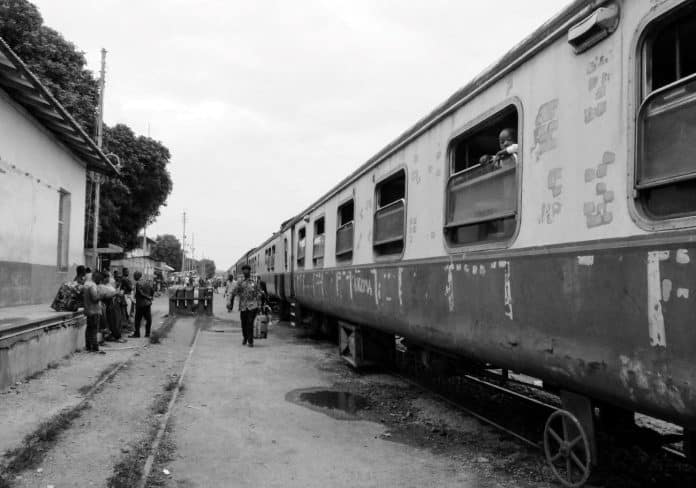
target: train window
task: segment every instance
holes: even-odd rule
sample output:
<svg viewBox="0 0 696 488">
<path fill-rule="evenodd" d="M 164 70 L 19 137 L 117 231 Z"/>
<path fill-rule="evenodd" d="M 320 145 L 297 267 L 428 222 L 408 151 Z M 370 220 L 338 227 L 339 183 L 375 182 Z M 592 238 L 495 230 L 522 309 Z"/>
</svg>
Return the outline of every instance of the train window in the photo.
<svg viewBox="0 0 696 488">
<path fill-rule="evenodd" d="M 693 48 L 696 43 L 696 6 L 676 12 L 668 21 L 656 24 L 646 38 L 643 48 L 644 84 L 643 97 L 638 116 L 638 134 L 635 196 L 648 217 L 659 220 L 696 214 L 696 161 L 693 156 L 693 142 L 696 138 L 696 52 Z"/>
<path fill-rule="evenodd" d="M 284 254 L 284 269 L 287 273 L 288 269 L 288 242 L 287 238 L 284 238 L 283 246 Z"/>
<path fill-rule="evenodd" d="M 275 271 L 275 265 L 276 249 L 275 245 L 273 245 L 270 250 L 270 271 L 273 272 Z"/>
<path fill-rule="evenodd" d="M 450 246 L 456 246 L 501 241 L 511 238 L 517 228 L 517 207 L 518 203 L 517 168 L 520 163 L 517 152 L 518 113 L 515 106 L 511 105 L 453 140 L 450 146 L 450 177 L 447 184 L 445 236 Z"/>
<path fill-rule="evenodd" d="M 336 233 L 336 258 L 340 261 L 348 261 L 352 259 L 353 250 L 354 228 L 354 199 L 344 203 L 338 207 L 337 217 L 338 225 Z"/>
<path fill-rule="evenodd" d="M 325 218 L 322 217 L 314 221 L 313 256 L 313 263 L 314 267 L 322 267 L 324 263 L 325 234 Z"/>
<path fill-rule="evenodd" d="M 301 269 L 305 267 L 305 247 L 306 229 L 307 228 L 303 227 L 298 230 L 297 255 L 297 267 Z"/>
<path fill-rule="evenodd" d="M 386 255 L 399 254 L 404 250 L 405 220 L 406 174 L 403 169 L 393 175 L 380 182 L 376 185 L 376 195 L 377 209 L 374 215 L 373 248 L 377 255 Z"/>
</svg>

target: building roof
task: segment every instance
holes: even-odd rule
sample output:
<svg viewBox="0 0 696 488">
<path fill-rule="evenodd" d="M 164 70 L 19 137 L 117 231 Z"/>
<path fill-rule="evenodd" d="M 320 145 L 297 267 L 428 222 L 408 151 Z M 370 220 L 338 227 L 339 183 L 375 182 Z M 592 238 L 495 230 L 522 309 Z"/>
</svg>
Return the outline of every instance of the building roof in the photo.
<svg viewBox="0 0 696 488">
<path fill-rule="evenodd" d="M 12 99 L 27 110 L 42 125 L 53 134 L 71 150 L 76 157 L 87 164 L 88 169 L 107 175 L 113 176 L 118 175 L 119 171 L 110 161 L 84 130 L 29 69 L 4 41 L 0 37 L 0 87 L 6 91 Z"/>
</svg>

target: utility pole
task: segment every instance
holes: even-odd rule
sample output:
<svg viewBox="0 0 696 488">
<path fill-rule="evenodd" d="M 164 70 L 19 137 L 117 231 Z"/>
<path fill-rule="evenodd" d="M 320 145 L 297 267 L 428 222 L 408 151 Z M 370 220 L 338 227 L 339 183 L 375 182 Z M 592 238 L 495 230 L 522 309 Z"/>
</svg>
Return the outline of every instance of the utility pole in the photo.
<svg viewBox="0 0 696 488">
<path fill-rule="evenodd" d="M 103 113 L 104 101 L 105 79 L 106 55 L 107 51 L 102 47 L 101 54 L 101 65 L 99 85 L 99 100 L 96 129 L 97 131 L 97 146 L 102 150 L 103 142 Z M 98 269 L 99 256 L 97 251 L 98 247 L 99 218 L 100 206 L 100 196 L 101 176 L 93 170 L 92 175 L 93 182 L 95 186 L 94 224 L 92 240 L 92 244 L 94 259 L 94 272 Z"/>
<path fill-rule="evenodd" d="M 186 213 L 184 210 L 183 215 L 183 223 L 182 246 L 182 258 L 181 271 L 182 273 L 186 271 L 186 256 L 186 220 Z"/>
<path fill-rule="evenodd" d="M 192 233 L 191 242 L 191 261 L 190 270 L 192 271 L 194 270 L 195 262 L 195 234 Z M 197 270 L 197 265 L 196 268 Z"/>
</svg>

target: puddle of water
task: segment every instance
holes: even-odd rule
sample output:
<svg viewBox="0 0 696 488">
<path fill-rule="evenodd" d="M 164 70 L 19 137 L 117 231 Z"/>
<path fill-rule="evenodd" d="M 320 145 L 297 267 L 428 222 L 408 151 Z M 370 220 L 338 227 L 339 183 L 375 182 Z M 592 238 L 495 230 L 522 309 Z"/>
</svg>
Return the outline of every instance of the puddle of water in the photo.
<svg viewBox="0 0 696 488">
<path fill-rule="evenodd" d="M 323 413 L 337 419 L 344 420 L 353 420 L 358 412 L 364 409 L 368 406 L 368 402 L 366 398 L 349 392 L 318 389 L 303 389 L 290 392 L 286 395 L 286 400 L 297 404 Z"/>
<path fill-rule="evenodd" d="M 350 414 L 355 414 L 367 406 L 367 402 L 365 398 L 348 392 L 321 390 L 301 393 L 298 400 L 305 402 L 318 407 L 340 410 Z"/>
</svg>

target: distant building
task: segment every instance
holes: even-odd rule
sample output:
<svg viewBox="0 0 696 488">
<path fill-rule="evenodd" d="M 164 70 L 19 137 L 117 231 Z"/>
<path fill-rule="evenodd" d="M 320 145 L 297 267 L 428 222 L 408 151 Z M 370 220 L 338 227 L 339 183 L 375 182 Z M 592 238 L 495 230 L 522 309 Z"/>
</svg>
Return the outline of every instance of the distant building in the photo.
<svg viewBox="0 0 696 488">
<path fill-rule="evenodd" d="M 88 170 L 114 176 L 119 172 L 84 131 L 0 38 L 0 223 L 0 307 L 50 302 L 55 294 L 59 284 L 72 278 L 76 266 L 84 262 L 84 242 L 86 179 Z"/>
<path fill-rule="evenodd" d="M 152 251 L 155 245 L 155 240 L 139 234 L 138 241 L 142 246 L 126 252 L 123 258 L 111 261 L 111 269 L 117 269 L 128 268 L 131 276 L 136 271 L 140 271 L 146 279 L 153 279 L 158 271 L 162 274 L 163 279 L 166 280 L 169 273 L 175 270 L 162 261 L 158 261 L 151 257 Z"/>
</svg>

